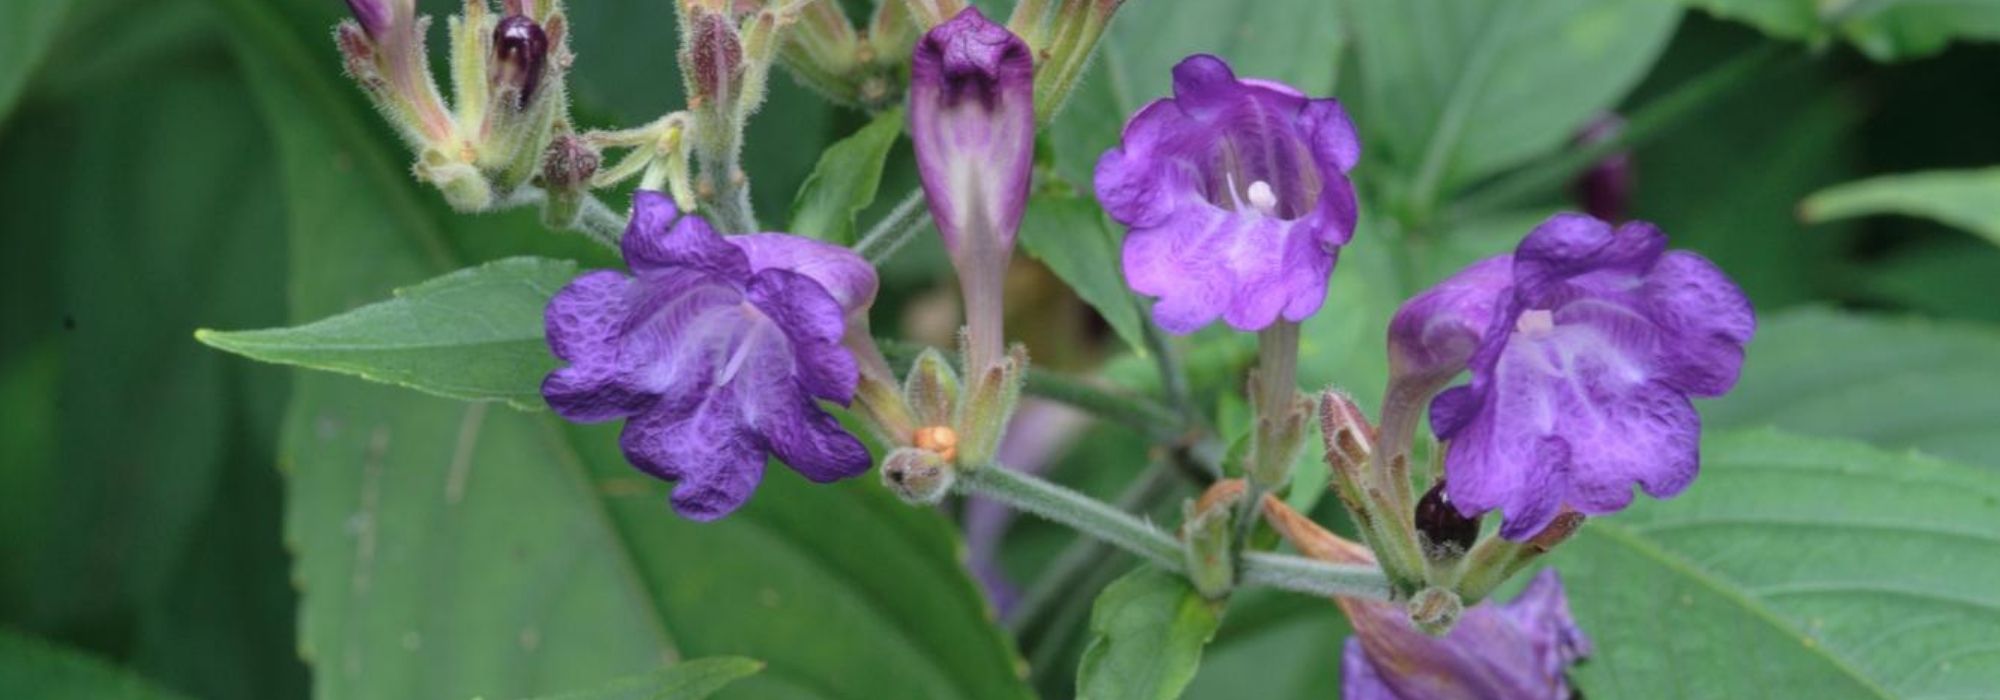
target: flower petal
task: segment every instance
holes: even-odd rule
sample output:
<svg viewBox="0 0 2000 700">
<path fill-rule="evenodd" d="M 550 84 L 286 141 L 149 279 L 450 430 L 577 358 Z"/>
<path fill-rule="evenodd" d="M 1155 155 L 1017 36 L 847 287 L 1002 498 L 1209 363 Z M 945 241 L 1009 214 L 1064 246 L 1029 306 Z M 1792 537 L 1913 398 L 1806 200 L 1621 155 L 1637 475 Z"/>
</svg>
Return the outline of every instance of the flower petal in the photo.
<svg viewBox="0 0 2000 700">
<path fill-rule="evenodd" d="M 616 357 L 618 336 L 628 308 L 632 279 L 614 271 L 593 271 L 575 278 L 552 297 L 544 312 L 545 337 L 553 354 L 560 359 L 571 362 L 610 362 Z"/>
<path fill-rule="evenodd" d="M 1755 333 L 1756 321 L 1751 304 L 1740 288 L 1708 260 L 1693 253 L 1677 251 L 1664 255 L 1645 280 L 1646 314 L 1678 339 L 1663 359 L 1664 381 L 1681 390 L 1697 396 L 1719 396 L 1732 388 L 1741 370 L 1745 346 Z"/>
<path fill-rule="evenodd" d="M 1358 637 L 1351 637 L 1343 644 L 1341 674 L 1341 700 L 1403 700 L 1383 679 L 1365 653 Z"/>
<path fill-rule="evenodd" d="M 910 132 L 928 205 L 949 250 L 957 257 L 962 249 L 1010 250 L 1026 203 L 1032 167 L 1035 126 L 1032 52 L 1026 43 L 1003 26 L 990 22 L 975 8 L 969 7 L 924 35 L 913 51 L 909 95 Z M 972 244 L 965 241 L 969 236 L 993 236 L 994 240 Z"/>
<path fill-rule="evenodd" d="M 640 275 L 676 270 L 696 271 L 735 280 L 746 274 L 749 268 L 746 255 L 718 234 L 703 217 L 690 215 L 674 219 L 666 213 L 674 207 L 670 200 L 658 193 L 642 190 L 635 193 L 633 220 L 620 242 L 623 255 L 629 267 Z"/>
<path fill-rule="evenodd" d="M 826 291 L 806 276 L 775 268 L 756 273 L 749 282 L 747 299 L 783 333 L 787 354 L 784 375 L 796 377 L 811 395 L 845 404 L 851 401 L 858 382 L 858 367 L 850 352 L 839 344 L 845 330 L 842 309 Z"/>
<path fill-rule="evenodd" d="M 874 268 L 865 260 L 848 248 L 800 236 L 777 233 L 761 233 L 728 237 L 728 241 L 745 251 L 752 274 L 768 269 L 783 269 L 803 275 L 820 285 L 849 313 L 864 310 L 871 306 L 877 293 L 878 283 Z"/>
<path fill-rule="evenodd" d="M 738 509 L 760 483 L 764 469 L 765 455 L 761 439 L 743 421 L 736 397 L 728 386 L 718 388 L 691 411 L 654 410 L 628 421 L 619 441 L 628 460 L 646 472 L 663 479 L 678 482 L 670 500 L 677 513 L 694 521 L 712 521 Z"/>
</svg>

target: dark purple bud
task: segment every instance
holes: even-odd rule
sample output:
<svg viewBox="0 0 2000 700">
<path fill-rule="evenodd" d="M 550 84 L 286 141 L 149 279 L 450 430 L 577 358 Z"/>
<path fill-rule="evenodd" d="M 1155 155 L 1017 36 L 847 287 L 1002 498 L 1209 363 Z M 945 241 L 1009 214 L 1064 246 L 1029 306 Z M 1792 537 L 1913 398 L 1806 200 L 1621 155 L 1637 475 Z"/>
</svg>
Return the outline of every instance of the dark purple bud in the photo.
<svg viewBox="0 0 2000 700">
<path fill-rule="evenodd" d="M 542 78 L 549 52 L 549 40 L 543 29 L 526 15 L 510 15 L 499 22 L 494 31 L 493 42 L 495 55 L 489 78 L 496 89 L 512 89 L 516 91 L 516 108 L 525 108 L 534 96 Z"/>
<path fill-rule="evenodd" d="M 1607 155 L 1582 173 L 1572 182 L 1572 192 L 1577 204 L 1593 217 L 1616 223 L 1625 219 L 1634 183 L 1631 151 L 1619 150 Z M 1579 132 L 1576 142 L 1579 146 L 1588 147 L 1612 140 L 1622 132 L 1626 121 L 1614 114 L 1604 113 L 1597 116 Z"/>
<path fill-rule="evenodd" d="M 1420 500 L 1415 509 L 1415 526 L 1427 541 L 1430 548 L 1438 548 L 1440 554 L 1451 556 L 1462 554 L 1472 546 L 1479 533 L 1479 520 L 1475 517 L 1468 518 L 1452 505 L 1445 490 L 1443 481 L 1439 481 Z"/>
<path fill-rule="evenodd" d="M 688 75 L 695 98 L 704 100 L 727 99 L 726 95 L 743 70 L 743 48 L 736 28 L 725 15 L 714 13 L 698 13 L 692 19 L 685 64 L 693 71 Z"/>
<path fill-rule="evenodd" d="M 369 37 L 378 39 L 388 30 L 392 23 L 392 12 L 387 0 L 345 0 L 350 11 Z"/>
</svg>

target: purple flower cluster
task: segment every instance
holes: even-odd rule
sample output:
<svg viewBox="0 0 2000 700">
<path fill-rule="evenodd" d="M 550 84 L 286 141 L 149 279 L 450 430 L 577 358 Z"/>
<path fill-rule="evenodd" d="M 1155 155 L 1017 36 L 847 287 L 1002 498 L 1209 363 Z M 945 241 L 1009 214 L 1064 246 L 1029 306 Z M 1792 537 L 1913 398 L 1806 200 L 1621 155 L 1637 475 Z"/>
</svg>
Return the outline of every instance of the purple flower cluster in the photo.
<svg viewBox="0 0 2000 700">
<path fill-rule="evenodd" d="M 1176 334 L 1190 333 L 1220 317 L 1236 330 L 1258 331 L 1281 319 L 1300 322 L 1320 309 L 1339 248 L 1350 240 L 1358 218 L 1354 192 L 1346 174 L 1359 159 L 1360 145 L 1350 119 L 1336 99 L 1310 99 L 1294 88 L 1270 81 L 1238 78 L 1221 58 L 1197 54 L 1182 61 L 1173 71 L 1174 98 L 1152 101 L 1126 123 L 1120 146 L 1105 153 L 1096 167 L 1095 188 L 1107 213 L 1131 229 L 1123 244 L 1123 268 L 1131 289 L 1159 299 L 1152 312 L 1161 327 Z"/>
<path fill-rule="evenodd" d="M 1405 304 L 1391 324 L 1390 349 L 1398 375 L 1447 376 L 1469 367 L 1471 383 L 1444 391 L 1431 403 L 1431 421 L 1438 438 L 1451 442 L 1445 460 L 1448 499 L 1470 517 L 1498 508 L 1505 515 L 1501 536 L 1518 540 L 1535 535 L 1566 508 L 1592 515 L 1619 511 L 1631 503 L 1634 484 L 1657 499 L 1674 496 L 1689 485 L 1697 473 L 1700 421 L 1688 397 L 1721 395 L 1733 386 L 1757 323 L 1743 291 L 1711 263 L 1695 253 L 1666 250 L 1666 237 L 1651 224 L 1636 222 L 1617 226 L 1580 214 L 1558 214 L 1535 228 L 1512 254 L 1480 262 Z"/>
<path fill-rule="evenodd" d="M 1567 700 L 1572 697 L 1564 674 L 1568 667 L 1591 653 L 1591 644 L 1570 613 L 1560 579 L 1553 569 L 1541 572 L 1512 602 L 1480 605 L 1467 610 L 1447 636 L 1433 637 L 1416 629 L 1400 606 L 1374 601 L 1342 599 L 1356 633 L 1343 647 L 1342 696 L 1345 700 L 1477 700 L 1495 698 L 1526 700 Z"/>
<path fill-rule="evenodd" d="M 627 419 L 619 444 L 631 464 L 656 477 L 676 482 L 671 501 L 677 512 L 693 520 L 713 520 L 740 508 L 761 481 L 767 456 L 773 455 L 812 481 L 829 482 L 866 472 L 870 454 L 815 401 L 851 402 L 858 382 L 855 359 L 840 343 L 851 314 L 865 313 L 877 289 L 873 268 L 845 248 L 780 233 L 721 237 L 699 216 L 681 216 L 666 195 L 643 190 L 634 196 L 633 214 L 621 245 L 632 275 L 602 270 L 582 275 L 554 296 L 545 313 L 547 338 L 553 353 L 569 364 L 548 375 L 541 389 L 549 405 L 564 418 L 585 423 Z"/>
</svg>

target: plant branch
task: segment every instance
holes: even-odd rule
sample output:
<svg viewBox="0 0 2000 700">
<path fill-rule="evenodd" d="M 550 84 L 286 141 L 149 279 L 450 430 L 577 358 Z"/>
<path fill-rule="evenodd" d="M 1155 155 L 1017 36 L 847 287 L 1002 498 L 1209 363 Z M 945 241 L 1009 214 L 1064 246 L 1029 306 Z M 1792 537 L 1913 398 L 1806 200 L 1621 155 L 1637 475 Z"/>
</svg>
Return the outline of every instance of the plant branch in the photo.
<svg viewBox="0 0 2000 700">
<path fill-rule="evenodd" d="M 962 471 L 954 488 L 963 493 L 975 493 L 1070 527 L 1139 556 L 1168 571 L 1185 572 L 1181 542 L 1147 522 L 1071 489 L 996 464 Z M 1254 552 L 1242 556 L 1241 582 L 1247 585 L 1258 585 L 1314 595 L 1336 595 L 1388 600 L 1392 591 L 1385 575 L 1372 567 L 1324 563 L 1293 556 Z"/>
<path fill-rule="evenodd" d="M 925 217 L 927 213 L 923 191 L 919 188 L 908 193 L 883 219 L 879 221 L 854 244 L 853 249 L 873 265 L 879 266 L 888 260 L 920 231 L 928 221 Z"/>
<path fill-rule="evenodd" d="M 619 250 L 619 242 L 626 224 L 626 218 L 594 195 L 584 193 L 577 219 L 564 229 L 585 235 L 589 239 L 614 251 Z M 547 191 L 532 185 L 522 185 L 504 199 L 495 202 L 488 212 L 496 212 L 528 206 L 541 206 L 547 202 Z"/>
</svg>

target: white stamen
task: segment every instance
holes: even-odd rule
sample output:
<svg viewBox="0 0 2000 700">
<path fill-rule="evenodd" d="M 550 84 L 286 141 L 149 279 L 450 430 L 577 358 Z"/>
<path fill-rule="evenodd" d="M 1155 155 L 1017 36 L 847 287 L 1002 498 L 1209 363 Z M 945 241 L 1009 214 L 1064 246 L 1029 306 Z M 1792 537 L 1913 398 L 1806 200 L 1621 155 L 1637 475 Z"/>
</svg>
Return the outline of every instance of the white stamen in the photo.
<svg viewBox="0 0 2000 700">
<path fill-rule="evenodd" d="M 1517 321 L 1517 331 L 1530 339 L 1542 337 L 1553 331 L 1555 326 L 1552 311 L 1536 309 L 1523 312 Z"/>
<path fill-rule="evenodd" d="M 1278 201 L 1272 188 L 1267 182 L 1259 180 L 1250 184 L 1246 193 L 1251 206 L 1259 212 L 1268 216 L 1274 214 Z"/>
</svg>

